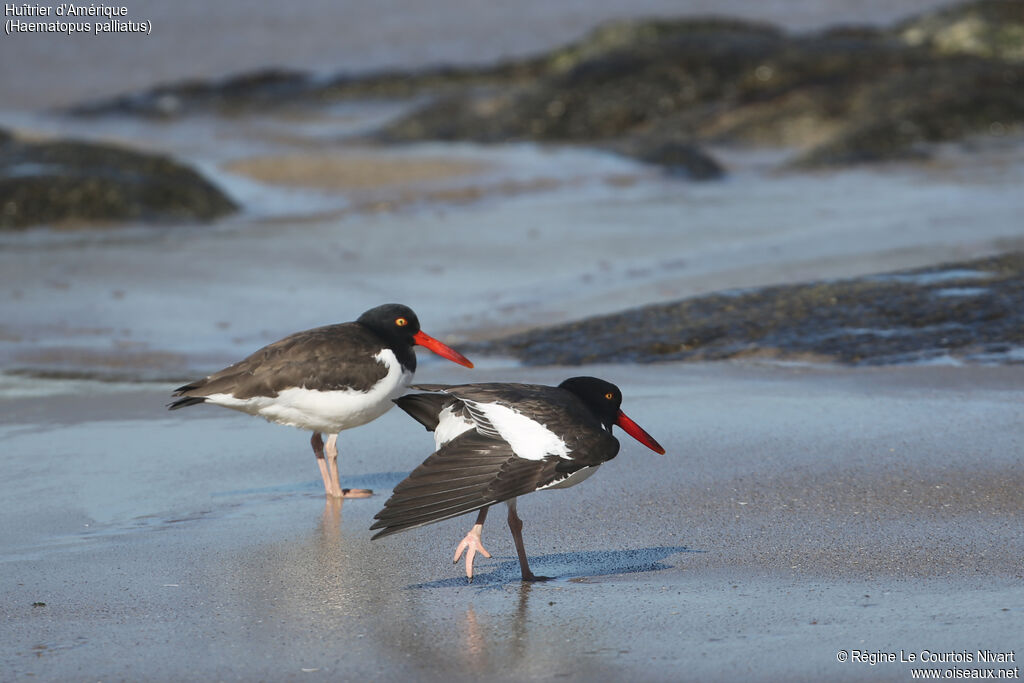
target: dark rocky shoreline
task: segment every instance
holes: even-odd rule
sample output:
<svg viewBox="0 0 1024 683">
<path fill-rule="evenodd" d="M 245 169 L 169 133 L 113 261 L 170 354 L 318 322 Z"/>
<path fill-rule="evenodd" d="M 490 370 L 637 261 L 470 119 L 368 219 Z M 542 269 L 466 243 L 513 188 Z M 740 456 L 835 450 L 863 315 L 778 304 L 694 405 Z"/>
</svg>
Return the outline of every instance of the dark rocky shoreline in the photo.
<svg viewBox="0 0 1024 683">
<path fill-rule="evenodd" d="M 1024 133 L 1024 4 L 1016 0 L 975 0 L 885 28 L 839 27 L 808 34 L 788 34 L 776 26 L 725 18 L 696 18 L 619 21 L 604 25 L 576 42 L 532 58 L 479 67 L 446 67 L 321 78 L 305 72 L 268 68 L 222 80 L 176 83 L 73 107 L 62 113 L 79 117 L 128 116 L 170 118 L 205 112 L 222 116 L 323 109 L 340 100 L 402 99 L 414 107 L 408 114 L 355 141 L 381 144 L 434 140 L 491 143 L 521 141 L 594 146 L 661 167 L 674 176 L 695 180 L 720 179 L 728 170 L 703 149 L 708 144 L 781 147 L 791 150 L 782 166 L 797 169 L 929 157 L 934 144 L 983 136 L 997 138 Z M 0 228 L 69 222 L 211 220 L 236 209 L 232 202 L 194 172 L 162 157 L 69 141 L 30 145 L 0 133 Z"/>
<path fill-rule="evenodd" d="M 17 229 L 39 224 L 74 224 L 78 223 L 139 220 L 150 222 L 185 221 L 209 221 L 236 211 L 238 206 L 220 190 L 192 169 L 164 155 L 146 153 L 118 146 L 68 140 L 37 142 L 20 140 L 0 130 L 0 229 Z"/>
<path fill-rule="evenodd" d="M 966 362 L 1021 363 L 1024 358 L 1024 252 L 990 258 L 845 280 L 779 286 L 716 294 L 632 309 L 623 312 L 535 330 L 467 346 L 466 353 L 511 356 L 528 365 L 578 365 L 592 363 L 698 361 L 751 357 L 860 365 L 878 365 L 926 361 L 947 356 Z"/>
<path fill-rule="evenodd" d="M 1016 0 L 975 0 L 882 28 L 838 27 L 814 33 L 790 35 L 776 26 L 725 18 L 694 18 L 612 22 L 576 42 L 533 58 L 479 67 L 440 67 L 411 72 L 394 71 L 323 79 L 301 72 L 266 69 L 220 81 L 173 84 L 75 107 L 70 113 L 89 117 L 109 114 L 172 117 L 201 111 L 234 114 L 277 108 L 315 107 L 343 99 L 430 97 L 424 105 L 372 136 L 377 141 L 459 140 L 497 142 L 525 140 L 596 145 L 700 179 L 718 177 L 722 170 L 696 147 L 711 143 L 794 147 L 789 166 L 812 167 L 926 157 L 931 144 L 977 135 L 1004 136 L 1024 129 L 1024 5 Z"/>
</svg>

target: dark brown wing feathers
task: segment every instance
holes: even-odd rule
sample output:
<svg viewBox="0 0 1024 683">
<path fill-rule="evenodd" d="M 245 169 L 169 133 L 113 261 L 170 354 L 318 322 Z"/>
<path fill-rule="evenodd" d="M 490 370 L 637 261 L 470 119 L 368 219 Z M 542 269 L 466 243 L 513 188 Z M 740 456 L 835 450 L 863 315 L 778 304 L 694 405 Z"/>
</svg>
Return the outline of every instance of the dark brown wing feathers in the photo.
<svg viewBox="0 0 1024 683">
<path fill-rule="evenodd" d="M 599 465 L 617 455 L 619 443 L 573 393 L 555 387 L 521 384 L 419 385 L 410 388 L 441 393 L 408 395 L 397 400 L 397 404 L 431 431 L 438 426 L 438 414 L 448 405 L 455 414 L 474 420 L 477 428 L 459 435 L 428 458 L 397 486 L 370 529 L 380 529 L 375 538 L 460 515 L 511 499 L 558 481 L 583 468 Z M 566 458 L 553 454 L 541 459 L 529 459 L 517 455 L 489 421 L 481 408 L 485 404 L 503 404 L 557 434 L 569 451 Z"/>
<path fill-rule="evenodd" d="M 429 431 L 434 431 L 439 423 L 439 415 L 445 404 L 454 399 L 443 394 L 431 393 L 423 394 L 408 394 L 394 400 L 395 404 L 425 427 Z"/>
<path fill-rule="evenodd" d="M 544 479 L 553 475 L 558 459 L 535 461 L 517 457 L 508 443 L 470 431 L 460 435 L 429 457 L 395 488 L 394 492 L 370 529 L 382 529 L 372 538 L 377 538 L 411 528 L 461 515 L 535 490 Z"/>
<path fill-rule="evenodd" d="M 380 338 L 358 323 L 343 323 L 300 332 L 264 347 L 243 360 L 205 378 L 178 388 L 174 396 L 197 398 L 225 392 L 241 399 L 263 396 L 273 397 L 286 388 L 303 387 L 330 390 L 350 388 L 366 391 L 385 376 L 388 369 L 373 358 L 382 348 Z M 174 408 L 192 404 L 185 401 L 177 401 L 170 406 Z"/>
</svg>

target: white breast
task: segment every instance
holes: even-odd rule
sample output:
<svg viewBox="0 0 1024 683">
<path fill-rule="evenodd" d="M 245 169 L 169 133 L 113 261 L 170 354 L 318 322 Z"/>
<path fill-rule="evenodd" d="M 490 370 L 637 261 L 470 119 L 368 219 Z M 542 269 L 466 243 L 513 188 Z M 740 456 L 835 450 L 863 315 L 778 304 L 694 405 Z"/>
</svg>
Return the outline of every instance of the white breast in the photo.
<svg viewBox="0 0 1024 683">
<path fill-rule="evenodd" d="M 228 394 L 216 394 L 206 397 L 209 402 L 263 417 L 269 421 L 330 434 L 365 424 L 381 416 L 394 405 L 392 400 L 404 393 L 413 376 L 411 372 L 405 371 L 391 349 L 385 349 L 373 357 L 385 365 L 388 373 L 367 391 L 348 389 L 324 391 L 303 387 L 290 388 L 280 391 L 276 397 L 254 397 L 246 399 L 238 399 Z"/>
</svg>

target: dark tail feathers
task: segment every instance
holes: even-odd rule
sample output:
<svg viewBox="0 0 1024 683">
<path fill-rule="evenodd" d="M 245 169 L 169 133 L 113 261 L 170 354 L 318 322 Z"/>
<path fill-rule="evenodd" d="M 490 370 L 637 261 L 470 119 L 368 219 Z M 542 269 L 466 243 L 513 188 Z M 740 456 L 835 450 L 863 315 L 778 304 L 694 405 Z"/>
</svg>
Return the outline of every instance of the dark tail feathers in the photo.
<svg viewBox="0 0 1024 683">
<path fill-rule="evenodd" d="M 172 402 L 172 403 L 167 404 L 168 410 L 173 410 L 192 405 L 203 403 L 206 401 L 206 397 L 185 397 Z"/>
</svg>

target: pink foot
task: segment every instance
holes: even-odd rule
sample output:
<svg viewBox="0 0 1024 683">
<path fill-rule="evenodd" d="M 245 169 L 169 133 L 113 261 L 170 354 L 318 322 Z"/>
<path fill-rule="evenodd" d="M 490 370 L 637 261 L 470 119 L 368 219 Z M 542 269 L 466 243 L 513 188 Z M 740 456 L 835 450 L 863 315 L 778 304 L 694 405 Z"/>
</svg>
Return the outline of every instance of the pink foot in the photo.
<svg viewBox="0 0 1024 683">
<path fill-rule="evenodd" d="M 457 547 L 453 559 L 453 564 L 458 562 L 464 551 L 466 554 L 465 562 L 467 579 L 472 583 L 473 575 L 473 564 L 476 553 L 479 552 L 485 557 L 490 558 L 490 553 L 483 547 L 481 535 L 482 531 L 482 524 L 477 524 L 472 528 L 462 540 Z"/>
</svg>

